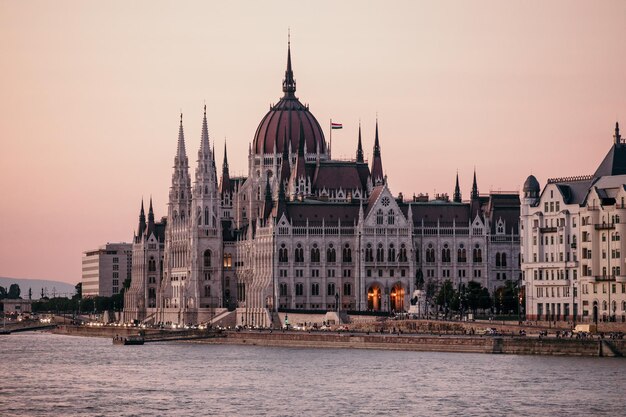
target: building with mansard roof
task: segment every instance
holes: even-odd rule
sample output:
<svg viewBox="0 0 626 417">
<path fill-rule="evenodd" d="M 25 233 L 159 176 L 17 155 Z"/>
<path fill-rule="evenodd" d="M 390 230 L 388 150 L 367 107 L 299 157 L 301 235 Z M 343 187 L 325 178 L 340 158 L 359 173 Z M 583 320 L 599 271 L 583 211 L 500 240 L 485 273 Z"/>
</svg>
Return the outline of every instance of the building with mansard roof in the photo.
<svg viewBox="0 0 626 417">
<path fill-rule="evenodd" d="M 536 320 L 589 322 L 608 321 L 626 321 L 626 273 L 622 254 L 626 253 L 625 240 L 621 238 L 626 232 L 626 144 L 622 139 L 616 122 L 611 148 L 593 175 L 564 178 L 549 179 L 542 191 L 535 176 L 529 176 L 524 185 L 521 211 L 522 265 L 526 304 L 526 314 L 529 319 Z"/>
<path fill-rule="evenodd" d="M 167 218 L 157 225 L 146 226 L 142 211 L 133 249 L 133 279 L 126 297 L 125 320 L 168 323 L 216 322 L 230 316 L 239 324 L 267 326 L 280 320 L 278 312 L 408 312 L 418 287 L 429 281 L 439 285 L 449 278 L 456 286 L 474 280 L 494 292 L 508 280 L 519 280 L 519 198 L 517 193 L 479 194 L 475 172 L 470 198 L 463 201 L 458 176 L 452 201 L 444 194 L 432 200 L 423 195 L 408 200 L 393 194 L 384 171 L 378 120 L 375 129 L 371 164 L 366 161 L 360 126 L 354 160 L 332 160 L 321 125 L 297 97 L 290 48 L 282 87 L 283 95 L 261 120 L 249 147 L 247 177 L 230 177 L 226 147 L 218 183 L 215 153 L 210 145 L 205 108 L 194 180 L 189 175 L 182 115 L 169 197 Z M 424 312 L 432 308 L 425 299 L 417 310 Z"/>
</svg>

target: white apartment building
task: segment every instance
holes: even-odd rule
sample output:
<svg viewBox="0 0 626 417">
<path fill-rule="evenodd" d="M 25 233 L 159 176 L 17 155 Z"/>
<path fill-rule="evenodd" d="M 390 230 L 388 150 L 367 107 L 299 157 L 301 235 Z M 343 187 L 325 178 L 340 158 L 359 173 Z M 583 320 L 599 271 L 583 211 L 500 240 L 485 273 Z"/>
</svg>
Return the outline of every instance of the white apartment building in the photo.
<svg viewBox="0 0 626 417">
<path fill-rule="evenodd" d="M 542 192 L 536 178 L 530 175 L 525 182 L 521 210 L 521 232 L 522 269 L 525 292 L 526 317 L 531 320 L 592 322 L 605 321 L 626 321 L 626 262 L 623 236 L 626 232 L 626 144 L 621 139 L 618 123 L 616 124 L 613 145 L 594 174 L 577 177 L 549 179 Z"/>
<path fill-rule="evenodd" d="M 108 243 L 97 249 L 84 252 L 82 259 L 82 297 L 104 296 L 108 297 L 117 294 L 121 291 L 124 280 L 131 278 L 132 258 L 132 245 L 128 243 Z"/>
</svg>

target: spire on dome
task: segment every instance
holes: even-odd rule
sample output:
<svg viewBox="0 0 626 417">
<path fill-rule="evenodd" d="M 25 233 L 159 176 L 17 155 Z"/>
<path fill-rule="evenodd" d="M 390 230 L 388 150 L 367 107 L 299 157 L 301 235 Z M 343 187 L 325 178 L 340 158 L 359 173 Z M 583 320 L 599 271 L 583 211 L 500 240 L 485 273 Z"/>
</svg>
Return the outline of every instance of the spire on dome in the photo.
<svg viewBox="0 0 626 417">
<path fill-rule="evenodd" d="M 207 118 L 206 113 L 206 103 L 204 106 L 204 112 L 202 128 L 201 140 L 200 153 L 208 154 L 210 149 Z"/>
<path fill-rule="evenodd" d="M 356 156 L 356 161 L 362 163 L 364 162 L 364 155 L 362 147 L 361 132 L 361 123 L 359 122 L 358 140 L 358 144 Z"/>
<path fill-rule="evenodd" d="M 459 184 L 459 179 L 458 172 L 457 170 L 456 179 L 456 183 L 454 192 L 453 197 L 453 202 L 460 203 L 462 202 L 462 197 Z"/>
<path fill-rule="evenodd" d="M 284 182 L 289 180 L 291 174 L 290 171 L 290 157 L 289 150 L 288 146 L 287 127 L 285 127 L 285 131 L 283 139 L 283 150 L 282 155 L 281 168 L 280 181 L 279 188 L 282 189 L 284 185 Z"/>
<path fill-rule="evenodd" d="M 272 210 L 273 202 L 271 188 L 269 180 L 269 176 L 267 176 L 266 179 L 265 192 L 265 196 L 263 208 L 263 218 L 265 219 L 269 218 L 270 215 Z"/>
<path fill-rule="evenodd" d="M 378 119 L 376 119 L 375 142 L 373 152 L 373 156 L 371 174 L 373 185 L 381 185 L 384 181 L 384 175 L 382 165 L 381 153 L 380 149 L 378 127 Z"/>
<path fill-rule="evenodd" d="M 621 144 L 621 137 L 619 129 L 619 124 L 617 121 L 615 125 L 615 129 L 614 138 L 615 144 Z"/>
<path fill-rule="evenodd" d="M 288 32 L 288 51 L 287 64 L 287 68 L 285 72 L 285 78 L 283 81 L 283 92 L 285 93 L 285 97 L 293 97 L 296 90 L 296 83 L 293 74 L 292 66 L 291 62 L 290 45 L 290 32 Z"/>
<path fill-rule="evenodd" d="M 474 169 L 473 181 L 471 193 L 471 198 L 473 199 L 477 199 L 479 196 L 476 177 L 476 170 Z"/>
</svg>

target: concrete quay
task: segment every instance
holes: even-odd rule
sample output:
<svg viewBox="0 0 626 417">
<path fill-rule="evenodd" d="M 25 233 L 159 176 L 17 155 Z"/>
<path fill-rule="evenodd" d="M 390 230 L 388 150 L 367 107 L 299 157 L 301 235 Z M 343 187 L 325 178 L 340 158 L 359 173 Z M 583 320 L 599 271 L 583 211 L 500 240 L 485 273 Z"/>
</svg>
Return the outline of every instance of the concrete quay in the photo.
<svg viewBox="0 0 626 417">
<path fill-rule="evenodd" d="M 286 332 L 265 330 L 263 331 L 228 331 L 225 338 L 198 341 L 198 343 L 212 343 L 263 346 L 312 348 L 345 348 L 391 350 L 505 354 L 569 356 L 595 356 L 618 357 L 626 354 L 626 340 L 593 339 L 545 338 L 506 336 L 416 335 L 367 334 L 347 332 L 343 333 L 327 332 Z"/>
</svg>

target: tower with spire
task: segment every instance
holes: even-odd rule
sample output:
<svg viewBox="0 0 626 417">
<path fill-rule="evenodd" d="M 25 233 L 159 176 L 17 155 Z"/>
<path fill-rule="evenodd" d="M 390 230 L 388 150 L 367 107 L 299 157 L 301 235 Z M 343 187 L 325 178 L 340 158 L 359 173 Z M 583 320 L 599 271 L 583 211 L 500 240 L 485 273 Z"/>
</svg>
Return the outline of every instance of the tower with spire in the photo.
<svg viewBox="0 0 626 417">
<path fill-rule="evenodd" d="M 371 174 L 372 182 L 374 186 L 381 185 L 384 183 L 384 174 L 382 166 L 382 162 L 380 146 L 379 140 L 378 125 L 378 119 L 376 119 L 375 137 L 375 141 L 373 151 L 373 158 L 372 163 Z"/>
<path fill-rule="evenodd" d="M 457 203 L 461 203 L 462 201 L 462 195 L 460 190 L 459 181 L 458 170 L 456 176 L 456 182 L 453 197 L 453 202 Z"/>
</svg>

